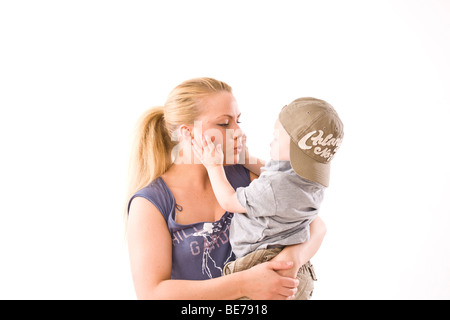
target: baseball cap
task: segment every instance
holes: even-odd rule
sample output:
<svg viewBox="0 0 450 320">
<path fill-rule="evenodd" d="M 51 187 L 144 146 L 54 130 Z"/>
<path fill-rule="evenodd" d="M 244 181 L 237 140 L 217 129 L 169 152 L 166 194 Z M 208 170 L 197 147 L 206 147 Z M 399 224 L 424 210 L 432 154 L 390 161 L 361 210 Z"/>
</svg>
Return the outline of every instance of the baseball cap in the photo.
<svg viewBox="0 0 450 320">
<path fill-rule="evenodd" d="M 344 135 L 343 124 L 337 113 L 331 105 L 324 101 L 316 98 L 307 97 L 297 99 L 282 109 L 279 115 L 280 122 L 291 138 L 290 147 L 290 158 L 291 166 L 298 175 L 327 187 L 329 186 L 330 172 L 330 162 L 341 145 Z"/>
</svg>

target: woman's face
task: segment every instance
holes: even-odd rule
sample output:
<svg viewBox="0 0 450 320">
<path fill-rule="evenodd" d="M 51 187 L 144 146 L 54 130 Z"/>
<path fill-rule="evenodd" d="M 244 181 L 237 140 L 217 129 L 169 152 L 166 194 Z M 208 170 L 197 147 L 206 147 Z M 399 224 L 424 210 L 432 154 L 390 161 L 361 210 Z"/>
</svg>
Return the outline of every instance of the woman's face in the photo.
<svg viewBox="0 0 450 320">
<path fill-rule="evenodd" d="M 205 134 L 209 136 L 215 145 L 221 144 L 224 152 L 224 165 L 238 163 L 239 159 L 243 160 L 243 154 L 244 150 L 242 138 L 243 133 L 239 125 L 240 113 L 237 102 L 232 93 L 222 92 L 207 97 L 201 100 L 201 105 L 203 110 L 200 117 L 195 121 L 193 129 L 194 135 L 194 139 L 198 139 Z"/>
</svg>

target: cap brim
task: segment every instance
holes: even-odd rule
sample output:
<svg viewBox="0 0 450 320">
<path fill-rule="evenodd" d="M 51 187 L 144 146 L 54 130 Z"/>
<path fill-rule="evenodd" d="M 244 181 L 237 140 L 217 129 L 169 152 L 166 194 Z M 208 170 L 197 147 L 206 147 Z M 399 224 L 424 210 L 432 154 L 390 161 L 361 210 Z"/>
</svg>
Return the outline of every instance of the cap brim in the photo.
<svg viewBox="0 0 450 320">
<path fill-rule="evenodd" d="M 295 172 L 300 176 L 304 178 L 318 183 L 328 188 L 330 177 L 330 163 L 321 163 L 313 159 L 304 153 L 292 139 L 290 142 L 290 159 L 291 165 Z"/>
</svg>

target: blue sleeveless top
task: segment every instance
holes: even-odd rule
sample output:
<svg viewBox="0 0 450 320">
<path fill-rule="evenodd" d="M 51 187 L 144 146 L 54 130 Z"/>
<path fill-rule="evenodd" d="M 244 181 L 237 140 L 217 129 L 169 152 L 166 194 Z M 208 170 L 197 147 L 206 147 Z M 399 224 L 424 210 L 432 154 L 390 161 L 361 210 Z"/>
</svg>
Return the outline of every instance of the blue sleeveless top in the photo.
<svg viewBox="0 0 450 320">
<path fill-rule="evenodd" d="M 128 211 L 132 200 L 136 197 L 142 197 L 150 201 L 161 213 L 167 222 L 169 231 L 172 238 L 172 268 L 171 279 L 196 280 L 203 280 L 221 276 L 225 264 L 235 259 L 231 247 L 229 240 L 229 232 L 230 224 L 233 214 L 226 211 L 219 220 L 214 222 L 202 222 L 185 225 L 182 225 L 175 222 L 175 200 L 172 193 L 162 178 L 158 178 L 144 188 L 135 193 L 131 198 L 128 204 Z M 240 164 L 231 166 L 224 166 L 225 172 L 228 180 L 235 190 L 239 187 L 247 187 L 250 183 L 249 171 Z"/>
</svg>

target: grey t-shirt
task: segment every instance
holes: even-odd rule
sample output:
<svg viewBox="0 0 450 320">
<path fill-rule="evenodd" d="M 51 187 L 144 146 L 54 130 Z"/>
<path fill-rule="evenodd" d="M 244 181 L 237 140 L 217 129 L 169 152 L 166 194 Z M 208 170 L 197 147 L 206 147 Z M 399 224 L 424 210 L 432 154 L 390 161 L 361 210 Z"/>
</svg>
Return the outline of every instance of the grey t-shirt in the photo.
<svg viewBox="0 0 450 320">
<path fill-rule="evenodd" d="M 241 187 L 236 189 L 238 200 L 248 213 L 235 213 L 231 223 L 230 232 L 230 240 L 235 257 L 241 257 L 258 249 L 279 247 L 306 242 L 309 238 L 309 224 L 317 214 L 324 194 L 324 186 L 303 178 L 296 174 L 289 161 L 277 161 L 271 160 L 266 164 L 260 177 L 256 179 L 247 187 Z"/>
</svg>

